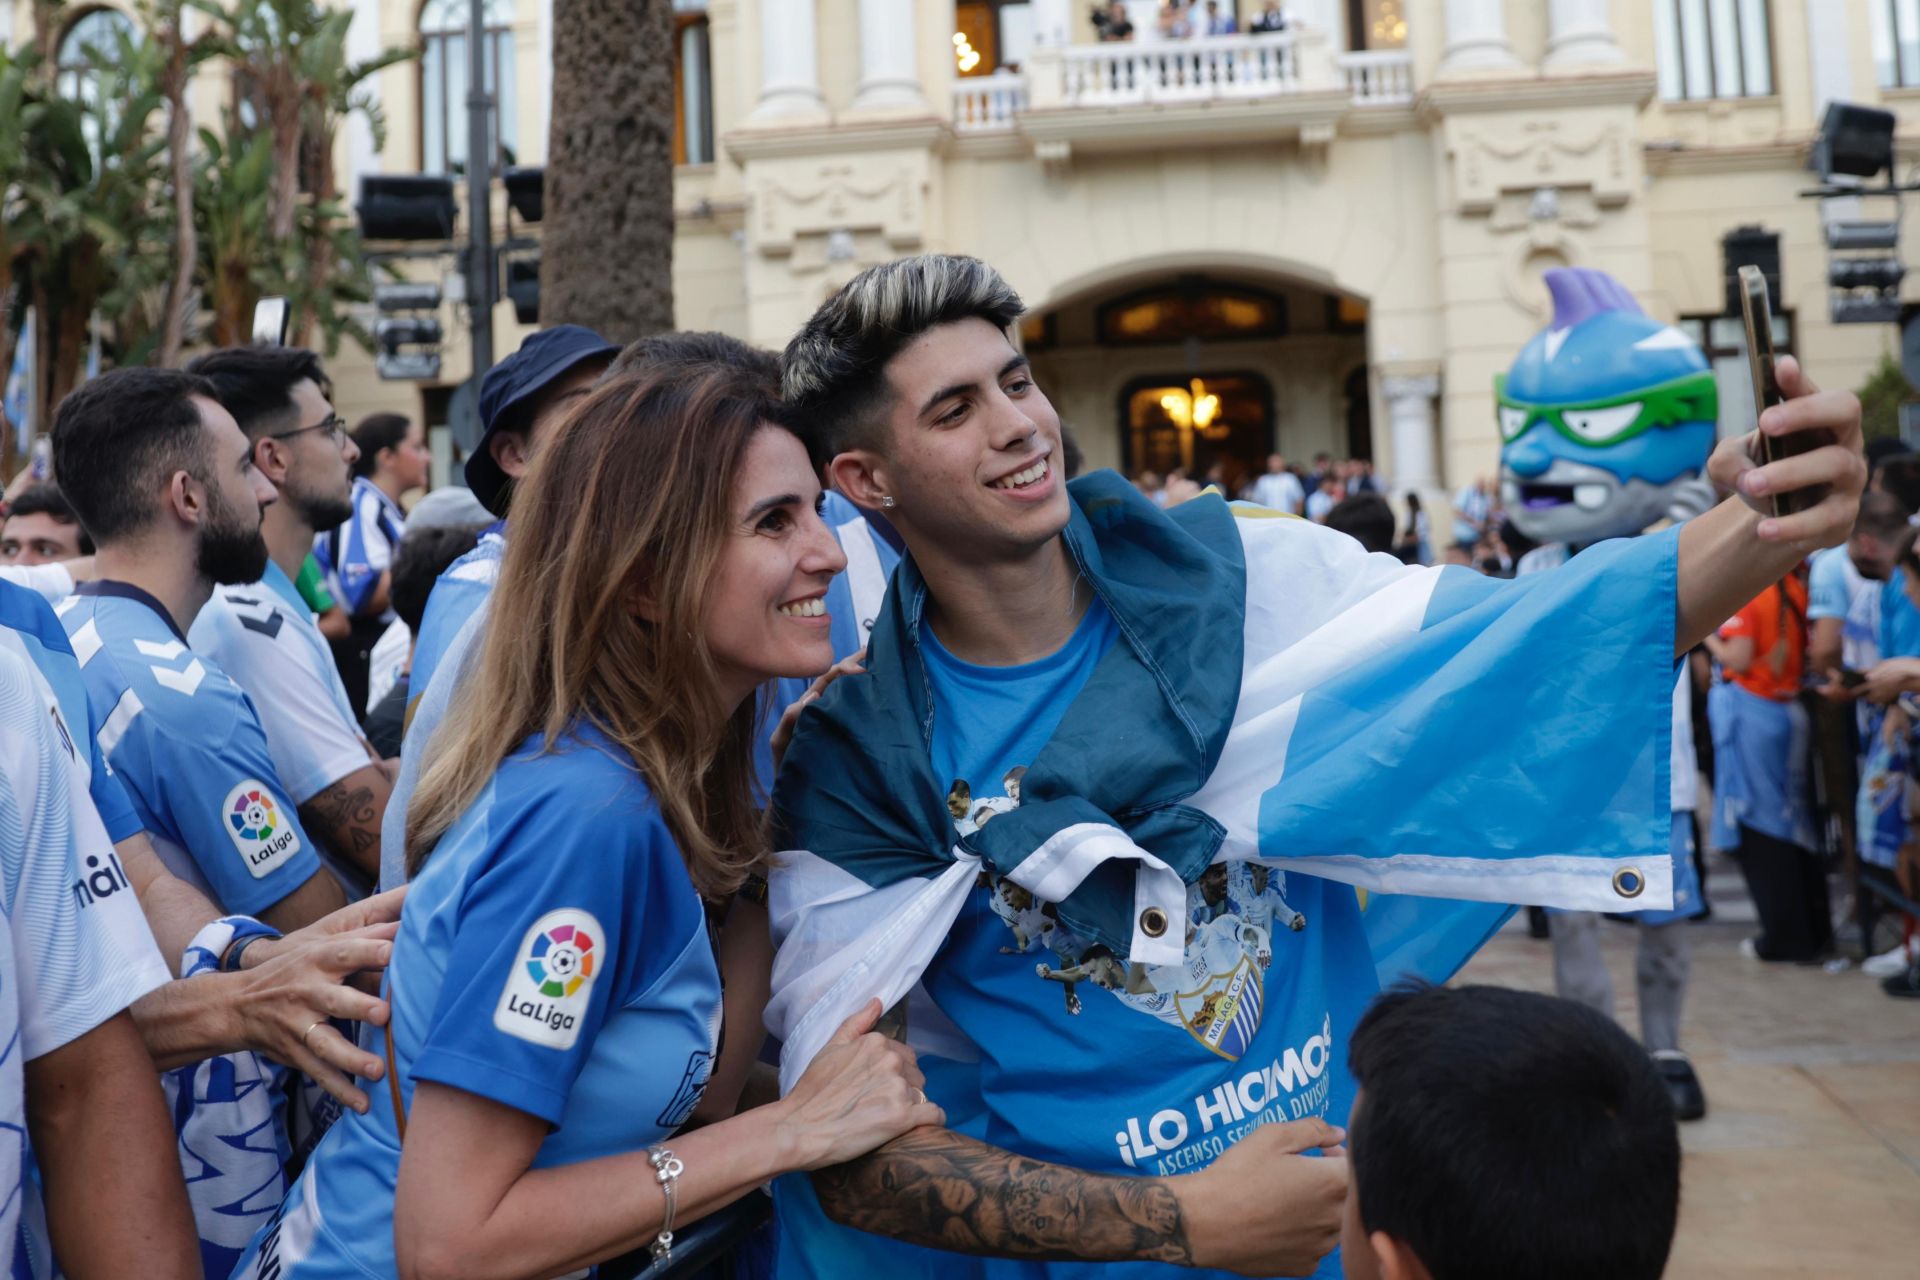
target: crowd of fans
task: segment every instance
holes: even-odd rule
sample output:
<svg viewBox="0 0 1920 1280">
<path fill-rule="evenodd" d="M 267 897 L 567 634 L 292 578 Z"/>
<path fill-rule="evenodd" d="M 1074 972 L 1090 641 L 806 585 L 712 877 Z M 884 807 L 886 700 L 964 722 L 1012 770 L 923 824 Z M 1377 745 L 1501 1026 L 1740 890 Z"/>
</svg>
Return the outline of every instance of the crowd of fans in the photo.
<svg viewBox="0 0 1920 1280">
<path fill-rule="evenodd" d="M 1238 14 L 1239 0 L 1166 0 L 1158 6 L 1153 25 L 1145 35 L 1138 32 L 1126 4 L 1118 0 L 1092 10 L 1092 20 L 1100 42 L 1124 42 L 1138 39 L 1162 41 L 1181 40 L 1235 34 L 1243 29 Z M 1257 34 L 1286 32 L 1298 26 L 1298 20 L 1277 0 L 1248 5 L 1250 12 L 1244 30 Z"/>
<path fill-rule="evenodd" d="M 215 350 L 178 369 L 120 369 L 91 380 L 61 403 L 52 429 L 54 477 L 13 486 L 0 530 L 0 710 L 11 808 L 0 809 L 24 1088 L 3 1102 L 22 1111 L 34 1143 L 27 1274 L 114 1275 L 554 1274 L 648 1244 L 670 1255 L 681 1149 L 686 1212 L 707 1212 L 784 1172 L 840 1165 L 941 1116 L 904 1048 L 872 1032 L 879 1004 L 853 1018 L 776 1102 L 755 1073 L 757 1008 L 721 1054 L 718 979 L 752 947 L 761 797 L 816 673 L 860 650 L 899 552 L 891 492 L 855 506 L 831 489 L 787 421 L 776 357 L 715 334 L 665 334 L 620 351 L 583 329 L 542 331 L 486 376 L 478 398 L 485 434 L 460 486 L 429 492 L 421 423 L 382 412 L 348 427 L 316 354 L 283 346 Z M 1352 1068 L 1371 1102 L 1352 1144 L 1349 1274 L 1477 1274 L 1511 1202 L 1596 1228 L 1525 1232 L 1517 1274 L 1558 1274 L 1556 1258 L 1610 1258 L 1595 1275 L 1657 1276 L 1673 1232 L 1679 1159 L 1670 1109 L 1645 1059 L 1610 1021 L 1547 998 L 1470 988 L 1399 993 L 1378 1003 L 1352 1036 Z M 1885 835 L 1884 776 L 1906 791 L 1920 691 L 1920 564 L 1906 520 L 1917 504 L 1896 459 L 1848 547 L 1816 562 L 1813 599 L 1794 581 L 1742 611 L 1710 646 L 1725 677 L 1752 696 L 1787 703 L 1815 670 L 1823 698 L 1886 708 L 1860 720 L 1860 857 L 1914 894 L 1908 843 Z M 1259 474 L 1139 475 L 1139 491 L 1168 507 L 1211 487 L 1348 533 L 1369 550 L 1432 564 L 1435 530 L 1413 493 L 1398 518 L 1370 461 L 1319 454 L 1303 469 L 1274 454 Z M 1833 948 L 1819 850 L 1757 817 L 1740 826 L 1737 850 L 1762 912 L 1761 959 L 1820 960 Z M 1553 1108 L 1573 1062 L 1606 1108 L 1556 1113 L 1574 1162 L 1515 1165 L 1478 1101 L 1446 1085 L 1466 1044 L 1478 1069 Z M 1510 576 L 1515 562 L 1491 485 L 1460 494 L 1441 560 Z M 569 875 L 591 873 L 605 891 L 595 911 L 548 907 Z M 1348 1181 L 1341 1162 L 1322 1235 L 1296 1245 L 1310 1263 L 1331 1247 Z M 1279 1154 L 1337 1145 L 1346 1135 L 1314 1121 Z M 765 953 L 758 982 L 728 982 L 724 1006 L 766 998 Z M 798 640 L 767 635 L 773 617 L 820 620 Z M 1642 1192 L 1583 1215 L 1600 1188 L 1628 1182 Z M 411 948 L 406 987 L 378 978 L 399 947 Z M 88 1216 L 102 1202 L 138 1231 L 101 1230 Z M 1184 19 L 1233 25 L 1212 0 Z"/>
</svg>

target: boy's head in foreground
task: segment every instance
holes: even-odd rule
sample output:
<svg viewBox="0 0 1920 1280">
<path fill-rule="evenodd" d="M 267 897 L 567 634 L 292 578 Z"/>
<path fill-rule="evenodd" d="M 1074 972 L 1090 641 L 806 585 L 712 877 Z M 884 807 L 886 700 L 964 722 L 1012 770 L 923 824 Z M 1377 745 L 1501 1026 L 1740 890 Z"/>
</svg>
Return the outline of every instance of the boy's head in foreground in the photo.
<svg viewBox="0 0 1920 1280">
<path fill-rule="evenodd" d="M 1348 1130 L 1352 1174 L 1342 1238 L 1344 1275 L 1359 1280 L 1657 1280 L 1666 1264 L 1678 1212 L 1680 1148 L 1670 1099 L 1647 1054 L 1614 1021 L 1571 1001 L 1501 987 L 1399 988 L 1383 994 L 1363 1016 L 1351 1039 L 1350 1066 L 1359 1087 Z"/>
</svg>

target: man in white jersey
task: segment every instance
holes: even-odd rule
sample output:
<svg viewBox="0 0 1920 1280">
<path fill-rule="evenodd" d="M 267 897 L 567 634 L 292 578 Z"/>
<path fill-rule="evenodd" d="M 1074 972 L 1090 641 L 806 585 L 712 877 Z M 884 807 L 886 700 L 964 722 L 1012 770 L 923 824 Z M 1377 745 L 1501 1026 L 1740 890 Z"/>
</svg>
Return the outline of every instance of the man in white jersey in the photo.
<svg viewBox="0 0 1920 1280">
<path fill-rule="evenodd" d="M 7 1244 L 14 1280 L 56 1275 L 55 1262 L 70 1276 L 198 1277 L 200 1268 L 164 1101 L 128 1006 L 170 978 L 131 896 L 92 896 L 89 881 L 111 857 L 112 847 L 84 791 L 74 790 L 71 765 L 82 747 L 38 695 L 31 668 L 12 651 L 0 651 L 0 954 L 0 1121 L 13 1135 L 0 1149 L 0 1237 Z"/>
<path fill-rule="evenodd" d="M 191 361 L 187 371 L 207 379 L 252 446 L 255 467 L 277 489 L 279 499 L 263 514 L 261 530 L 270 556 L 260 581 L 219 587 L 188 631 L 193 650 L 211 656 L 249 696 L 260 718 L 276 770 L 298 809 L 302 825 L 324 845 L 334 868 L 358 885 L 369 885 L 378 877 L 381 821 L 391 788 L 390 773 L 369 746 L 357 723 L 330 648 L 293 583 L 317 531 L 339 523 L 351 511 L 350 470 L 359 453 L 326 395 L 330 385 L 317 354 L 301 348 L 258 346 L 220 349 Z"/>
</svg>

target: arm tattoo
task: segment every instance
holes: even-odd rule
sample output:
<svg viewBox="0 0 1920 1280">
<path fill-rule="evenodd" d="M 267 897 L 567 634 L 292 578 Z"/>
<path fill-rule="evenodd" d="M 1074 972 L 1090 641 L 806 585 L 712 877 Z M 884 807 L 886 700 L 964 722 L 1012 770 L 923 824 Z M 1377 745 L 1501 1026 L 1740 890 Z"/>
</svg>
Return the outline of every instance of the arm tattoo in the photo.
<svg viewBox="0 0 1920 1280">
<path fill-rule="evenodd" d="M 944 1130 L 922 1129 L 910 1133 L 857 1160 L 813 1173 L 812 1181 L 825 1213 L 840 1224 L 921 1245 L 972 1254 L 1040 1259 L 1145 1260 L 1191 1264 L 1192 1253 L 1176 1196 L 1163 1179 L 1100 1175 L 1028 1159 Z"/>
<path fill-rule="evenodd" d="M 356 783 L 354 775 L 348 775 L 312 797 L 298 809 L 301 819 L 337 855 L 370 874 L 378 875 L 381 810 L 374 802 L 374 792 L 370 786 Z"/>
</svg>

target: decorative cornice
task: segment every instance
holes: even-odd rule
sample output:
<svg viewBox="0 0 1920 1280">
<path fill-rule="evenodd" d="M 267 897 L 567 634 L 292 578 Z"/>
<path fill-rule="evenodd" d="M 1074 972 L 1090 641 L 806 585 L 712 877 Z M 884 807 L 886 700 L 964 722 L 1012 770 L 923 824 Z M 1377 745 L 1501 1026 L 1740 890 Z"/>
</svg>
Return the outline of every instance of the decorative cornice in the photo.
<svg viewBox="0 0 1920 1280">
<path fill-rule="evenodd" d="M 1418 104 L 1423 113 L 1435 118 L 1453 115 L 1611 105 L 1641 106 L 1652 99 L 1658 85 L 1655 75 L 1648 70 L 1589 75 L 1446 81 L 1434 81 L 1419 95 Z"/>
<path fill-rule="evenodd" d="M 1214 100 L 1189 103 L 1138 104 L 1098 108 L 1075 106 L 1027 110 L 1017 118 L 1019 130 L 1034 142 L 1037 153 L 1050 144 L 1067 146 L 1076 152 L 1158 149 L 1173 146 L 1209 146 L 1298 136 L 1322 144 L 1353 110 L 1351 93 L 1344 89 L 1288 94 L 1248 101 Z"/>
<path fill-rule="evenodd" d="M 1731 173 L 1776 170 L 1784 164 L 1797 168 L 1807 149 L 1807 140 L 1801 139 L 1752 144 L 1696 146 L 1676 142 L 1647 141 L 1642 145 L 1643 160 L 1648 172 L 1654 175 Z M 1813 180 L 1812 175 L 1807 175 L 1809 185 Z"/>
<path fill-rule="evenodd" d="M 880 120 L 848 121 L 824 126 L 812 125 L 801 127 L 742 126 L 727 133 L 722 140 L 731 158 L 742 164 L 750 160 L 912 149 L 944 152 L 954 138 L 948 122 L 928 114 Z"/>
</svg>

